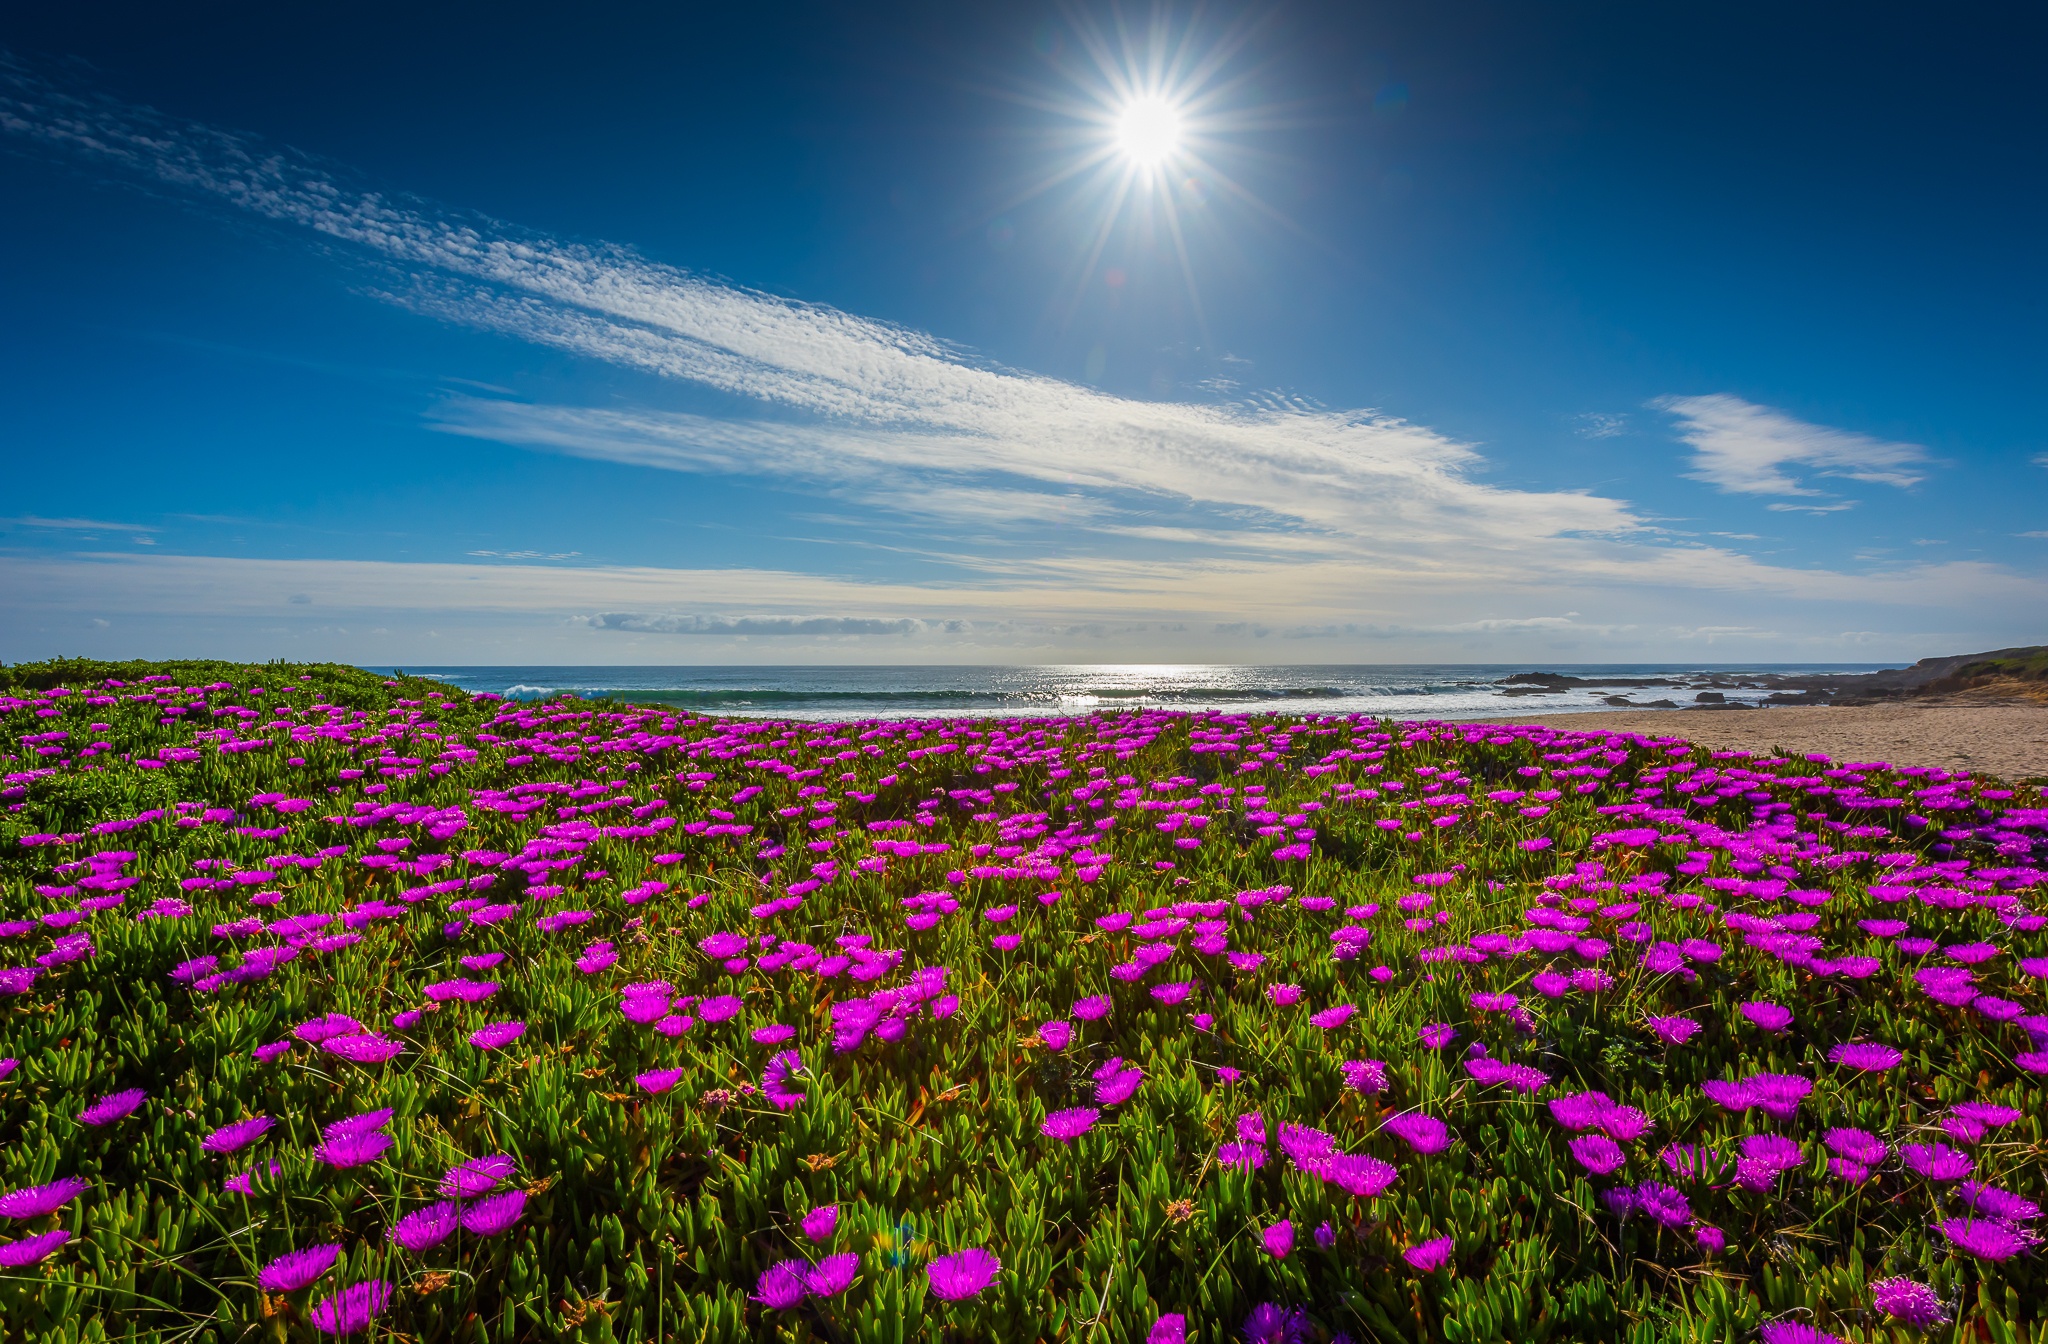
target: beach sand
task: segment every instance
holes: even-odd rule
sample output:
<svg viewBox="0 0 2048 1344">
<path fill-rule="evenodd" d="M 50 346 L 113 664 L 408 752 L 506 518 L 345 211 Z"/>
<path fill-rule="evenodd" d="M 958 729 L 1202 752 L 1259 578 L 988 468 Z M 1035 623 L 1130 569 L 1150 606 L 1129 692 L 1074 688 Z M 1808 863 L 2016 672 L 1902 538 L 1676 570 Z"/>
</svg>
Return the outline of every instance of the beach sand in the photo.
<svg viewBox="0 0 2048 1344">
<path fill-rule="evenodd" d="M 1946 705 L 1923 706 L 1781 707 L 1744 711 L 1686 709 L 1545 714 L 1535 711 L 1497 716 L 1504 721 L 1537 720 L 1560 728 L 1621 730 L 1679 737 L 1715 749 L 1743 749 L 1786 754 L 1825 753 L 1835 760 L 1943 767 L 1999 776 L 2008 782 L 2048 776 L 2048 707 L 2023 705 Z"/>
</svg>

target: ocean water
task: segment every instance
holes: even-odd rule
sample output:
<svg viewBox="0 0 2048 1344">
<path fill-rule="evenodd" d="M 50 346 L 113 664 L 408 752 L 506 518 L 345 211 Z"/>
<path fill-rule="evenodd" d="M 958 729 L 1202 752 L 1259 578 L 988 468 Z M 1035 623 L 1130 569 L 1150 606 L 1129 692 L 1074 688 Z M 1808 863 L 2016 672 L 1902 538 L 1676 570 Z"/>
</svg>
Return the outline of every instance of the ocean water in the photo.
<svg viewBox="0 0 2048 1344">
<path fill-rule="evenodd" d="M 1881 664 L 1603 664 L 1264 666 L 1126 664 L 1017 667 L 875 666 L 852 667 L 772 666 L 694 667 L 615 666 L 411 667 L 404 670 L 468 689 L 533 700 L 562 693 L 671 705 L 701 713 L 814 720 L 954 716 L 1051 716 L 1131 707 L 1364 714 L 1412 719 L 1465 719 L 1611 709 L 1605 697 L 1622 693 L 1638 703 L 1666 698 L 1690 704 L 1698 686 L 1716 682 L 1730 701 L 1759 702 L 1769 689 L 1728 685 L 1757 677 L 1873 671 Z M 1691 684 L 1683 688 L 1575 688 L 1554 694 L 1507 697 L 1501 679 L 1530 671 L 1590 678 L 1667 678 Z"/>
</svg>

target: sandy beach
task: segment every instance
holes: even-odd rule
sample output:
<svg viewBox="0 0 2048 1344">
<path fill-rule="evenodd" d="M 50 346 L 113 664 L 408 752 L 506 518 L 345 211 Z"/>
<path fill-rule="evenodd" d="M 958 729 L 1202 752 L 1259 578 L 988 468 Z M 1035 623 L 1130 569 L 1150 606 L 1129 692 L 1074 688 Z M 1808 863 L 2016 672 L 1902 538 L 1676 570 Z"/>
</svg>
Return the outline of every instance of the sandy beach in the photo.
<svg viewBox="0 0 2048 1344">
<path fill-rule="evenodd" d="M 1673 735 L 1718 749 L 1738 748 L 1789 753 L 1822 752 L 1838 760 L 1936 766 L 1998 775 L 2009 782 L 2048 776 L 2048 707 L 2024 705 L 1946 705 L 1923 706 L 1785 707 L 1746 711 L 1694 709 L 1503 715 L 1501 719 L 1539 719 L 1548 724 L 1575 729 L 1599 728 Z"/>
</svg>

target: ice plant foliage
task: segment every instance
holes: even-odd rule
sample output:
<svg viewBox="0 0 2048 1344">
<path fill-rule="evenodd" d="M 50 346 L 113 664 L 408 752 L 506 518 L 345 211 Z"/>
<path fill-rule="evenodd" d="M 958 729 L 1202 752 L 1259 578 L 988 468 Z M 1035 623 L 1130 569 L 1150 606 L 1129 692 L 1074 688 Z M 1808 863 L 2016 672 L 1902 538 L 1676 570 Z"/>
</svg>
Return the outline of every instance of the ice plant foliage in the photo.
<svg viewBox="0 0 2048 1344">
<path fill-rule="evenodd" d="M 517 701 L 333 667 L 64 666 L 0 676 L 0 1316 L 22 1337 L 81 1340 L 81 1302 L 138 1339 L 204 1338 L 215 1320 L 272 1320 L 293 1331 L 414 1338 L 978 1338 L 1318 1339 L 1863 1338 L 1879 1323 L 2030 1339 L 2048 1327 L 2039 1249 L 2048 1053 L 2048 807 L 2039 788 L 1906 765 L 1708 751 L 1668 737 L 1551 728 L 1131 709 L 1073 718 L 786 723 L 563 697 Z"/>
</svg>

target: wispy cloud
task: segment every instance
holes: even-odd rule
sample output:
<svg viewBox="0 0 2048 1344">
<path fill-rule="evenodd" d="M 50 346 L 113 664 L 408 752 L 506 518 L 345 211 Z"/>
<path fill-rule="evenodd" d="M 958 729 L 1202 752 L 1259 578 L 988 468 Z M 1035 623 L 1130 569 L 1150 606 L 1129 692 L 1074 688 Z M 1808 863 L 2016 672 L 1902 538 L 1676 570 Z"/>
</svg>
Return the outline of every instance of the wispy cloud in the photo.
<svg viewBox="0 0 2048 1344">
<path fill-rule="evenodd" d="M 1628 431 L 1627 416 L 1595 412 L 1588 412 L 1575 417 L 1575 432 L 1581 437 L 1592 439 L 1602 439 L 1620 436 Z"/>
<path fill-rule="evenodd" d="M 294 227 L 378 262 L 380 296 L 415 311 L 741 399 L 742 414 L 552 405 L 456 394 L 438 405 L 433 423 L 446 432 L 532 450 L 656 470 L 769 481 L 845 503 L 881 543 L 952 562 L 942 582 L 859 583 L 837 574 L 544 565 L 517 551 L 463 566 L 164 558 L 143 567 L 100 559 L 13 573 L 28 584 L 12 605 L 47 613 L 54 600 L 185 624 L 348 620 L 371 631 L 461 620 L 525 634 L 521 657 L 568 638 L 711 648 L 756 636 L 904 640 L 1044 653 L 1068 638 L 1126 639 L 1132 656 L 1209 656 L 1208 632 L 1243 626 L 1331 639 L 1425 636 L 1461 651 L 1583 632 L 1664 629 L 1681 599 L 1697 621 L 1742 628 L 1758 604 L 1848 605 L 1870 626 L 1874 607 L 1946 608 L 1959 595 L 1999 612 L 2041 600 L 2041 584 L 1987 565 L 1914 566 L 1881 576 L 1784 567 L 1662 533 L 1623 501 L 1574 490 L 1519 490 L 1486 484 L 1475 448 L 1377 409 L 1333 409 L 1275 395 L 1211 403 L 1139 402 L 993 364 L 916 331 L 707 279 L 618 249 L 577 244 L 351 183 L 347 174 L 294 152 L 51 85 L 0 61 L 0 131 L 146 184 Z M 1811 425 L 1725 395 L 1668 400 L 1705 478 L 1733 491 L 1813 498 L 1787 466 L 1896 486 L 1914 483 L 1923 450 Z M 1550 614 L 1566 604 L 1590 614 L 1583 625 Z"/>
<path fill-rule="evenodd" d="M 55 531 L 134 533 L 154 533 L 157 529 L 146 525 L 82 518 L 49 518 L 31 515 L 0 517 L 0 525 Z"/>
<path fill-rule="evenodd" d="M 1785 469 L 1803 465 L 1820 475 L 1899 487 L 1917 485 L 1930 456 L 1918 445 L 1883 441 L 1855 432 L 1807 423 L 1776 409 L 1751 403 L 1729 394 L 1664 397 L 1651 404 L 1678 418 L 1678 436 L 1696 450 L 1690 476 L 1732 493 L 1801 496 L 1821 495 Z"/>
</svg>

